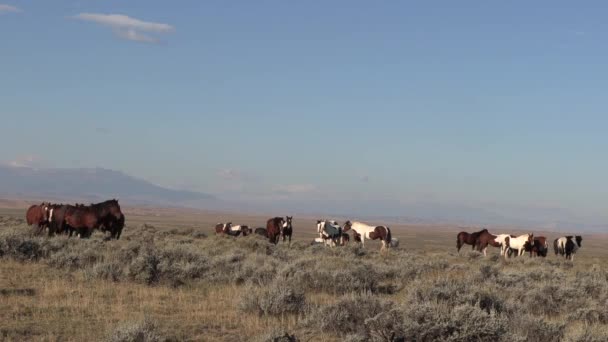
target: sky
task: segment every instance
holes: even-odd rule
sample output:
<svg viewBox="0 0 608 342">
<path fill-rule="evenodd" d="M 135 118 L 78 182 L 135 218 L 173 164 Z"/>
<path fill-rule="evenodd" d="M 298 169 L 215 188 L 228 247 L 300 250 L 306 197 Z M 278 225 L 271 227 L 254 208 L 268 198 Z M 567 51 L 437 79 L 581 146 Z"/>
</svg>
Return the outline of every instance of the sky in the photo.
<svg viewBox="0 0 608 342">
<path fill-rule="evenodd" d="M 170 188 L 194 190 L 246 201 L 291 202 L 330 210 L 333 203 L 353 201 L 382 213 L 385 202 L 392 212 L 417 202 L 507 210 L 562 210 L 589 221 L 602 222 L 608 218 L 608 140 L 607 91 L 608 87 L 608 4 L 604 1 L 297 1 L 166 1 L 148 0 L 50 1 L 0 0 L 0 160 L 11 165 L 46 167 L 102 167 L 121 171 Z"/>
</svg>

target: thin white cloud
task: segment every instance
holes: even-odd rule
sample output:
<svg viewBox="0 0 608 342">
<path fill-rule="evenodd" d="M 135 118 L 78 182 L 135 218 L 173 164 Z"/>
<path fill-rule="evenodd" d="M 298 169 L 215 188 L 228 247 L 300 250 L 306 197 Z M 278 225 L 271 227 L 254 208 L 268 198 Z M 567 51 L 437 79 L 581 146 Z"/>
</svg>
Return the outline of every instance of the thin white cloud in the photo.
<svg viewBox="0 0 608 342">
<path fill-rule="evenodd" d="M 168 24 L 162 23 L 148 22 L 120 14 L 81 13 L 73 17 L 76 19 L 91 22 L 111 28 L 114 33 L 119 37 L 128 40 L 147 43 L 155 43 L 159 42 L 159 39 L 149 34 L 162 34 L 174 32 L 175 28 Z"/>
<path fill-rule="evenodd" d="M 278 193 L 293 194 L 297 194 L 310 193 L 316 191 L 316 186 L 311 184 L 291 184 L 287 185 L 280 185 L 276 186 L 273 188 L 274 192 Z"/>
<path fill-rule="evenodd" d="M 22 12 L 20 9 L 14 6 L 9 5 L 5 4 L 0 4 L 0 14 L 5 13 L 15 13 Z"/>
</svg>

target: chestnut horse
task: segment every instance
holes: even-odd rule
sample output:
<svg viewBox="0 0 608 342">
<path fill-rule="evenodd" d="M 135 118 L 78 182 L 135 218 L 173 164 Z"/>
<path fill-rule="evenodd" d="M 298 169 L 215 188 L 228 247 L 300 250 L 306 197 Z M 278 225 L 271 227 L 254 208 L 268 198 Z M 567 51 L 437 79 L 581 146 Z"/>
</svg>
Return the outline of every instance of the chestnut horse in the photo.
<svg viewBox="0 0 608 342">
<path fill-rule="evenodd" d="M 458 252 L 459 252 L 463 245 L 466 244 L 472 245 L 473 250 L 476 246 L 479 235 L 485 232 L 487 232 L 487 229 L 480 230 L 482 231 L 471 233 L 464 232 L 459 232 L 457 235 L 457 248 Z"/>
<path fill-rule="evenodd" d="M 28 208 L 26 212 L 26 221 L 29 226 L 33 225 L 36 230 L 35 234 L 40 234 L 44 228 L 48 227 L 48 221 L 49 203 L 43 202 L 39 205 L 33 205 Z"/>
<path fill-rule="evenodd" d="M 276 244 L 278 243 L 285 220 L 281 217 L 275 217 L 267 220 L 266 230 L 267 232 L 267 236 L 270 242 Z"/>
<path fill-rule="evenodd" d="M 530 243 L 526 242 L 524 246 L 525 250 L 529 252 L 529 256 L 532 257 L 533 255 L 536 256 L 546 257 L 548 252 L 549 246 L 547 240 L 544 236 L 538 236 L 534 238 L 534 243 L 532 246 Z"/>
</svg>

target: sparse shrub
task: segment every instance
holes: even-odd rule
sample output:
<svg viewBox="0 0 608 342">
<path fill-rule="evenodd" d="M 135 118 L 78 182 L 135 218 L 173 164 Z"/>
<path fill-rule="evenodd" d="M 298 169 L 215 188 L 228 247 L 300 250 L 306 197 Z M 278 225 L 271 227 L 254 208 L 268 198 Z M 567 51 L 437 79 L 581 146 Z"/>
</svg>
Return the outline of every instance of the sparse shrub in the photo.
<svg viewBox="0 0 608 342">
<path fill-rule="evenodd" d="M 552 321 L 548 321 L 542 318 L 529 315 L 525 315 L 517 318 L 511 323 L 512 329 L 516 336 L 521 338 L 525 341 L 536 341 L 543 342 L 562 341 L 564 334 L 565 324 L 563 323 Z"/>
<path fill-rule="evenodd" d="M 159 268 L 160 260 L 155 250 L 148 248 L 145 252 L 132 261 L 128 268 L 128 276 L 135 280 L 150 285 L 157 283 L 160 279 L 160 272 Z"/>
<path fill-rule="evenodd" d="M 125 324 L 117 328 L 108 336 L 107 341 L 110 342 L 159 342 L 167 340 L 158 331 L 156 323 L 147 318 L 139 322 Z"/>
<path fill-rule="evenodd" d="M 408 341 L 412 340 L 421 341 L 498 341 L 507 330 L 508 324 L 508 320 L 493 313 L 488 314 L 477 307 L 466 305 L 459 305 L 452 309 L 443 307 L 426 304 L 420 304 L 402 308 L 404 311 L 404 321 L 401 330 L 402 336 L 395 337 Z"/>
<path fill-rule="evenodd" d="M 319 307 L 316 311 L 310 314 L 307 318 L 306 325 L 320 330 L 320 331 L 332 333 L 336 335 L 343 336 L 352 334 L 368 336 L 364 322 L 367 319 L 372 318 L 383 312 L 388 311 L 392 308 L 392 303 L 381 300 L 369 294 L 362 295 L 351 295 L 343 297 L 332 304 Z"/>
<path fill-rule="evenodd" d="M 272 284 L 267 288 L 257 289 L 250 287 L 243 292 L 239 306 L 242 311 L 256 313 L 260 315 L 268 315 L 297 314 L 306 311 L 306 298 L 303 292 L 297 290 L 285 282 L 279 281 Z"/>
<path fill-rule="evenodd" d="M 113 261 L 104 262 L 95 264 L 92 268 L 85 269 L 85 277 L 88 279 L 102 279 L 111 281 L 116 282 L 122 278 L 123 274 L 123 266 L 118 262 L 113 260 Z"/>
</svg>

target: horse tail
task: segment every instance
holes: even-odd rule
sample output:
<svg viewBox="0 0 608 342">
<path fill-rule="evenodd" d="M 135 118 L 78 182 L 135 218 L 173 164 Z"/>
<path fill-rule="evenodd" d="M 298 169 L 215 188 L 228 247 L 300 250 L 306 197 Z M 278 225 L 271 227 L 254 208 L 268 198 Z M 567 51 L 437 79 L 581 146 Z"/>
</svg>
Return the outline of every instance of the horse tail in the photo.
<svg viewBox="0 0 608 342">
<path fill-rule="evenodd" d="M 462 243 L 460 237 L 460 233 L 458 234 L 457 235 L 456 242 L 458 244 L 456 244 L 458 252 L 461 248 L 462 246 Z"/>
<path fill-rule="evenodd" d="M 387 247 L 391 247 L 390 246 L 392 240 L 392 236 L 390 228 L 387 226 L 385 227 L 387 232 L 385 239 L 385 243 L 387 244 Z"/>
</svg>

